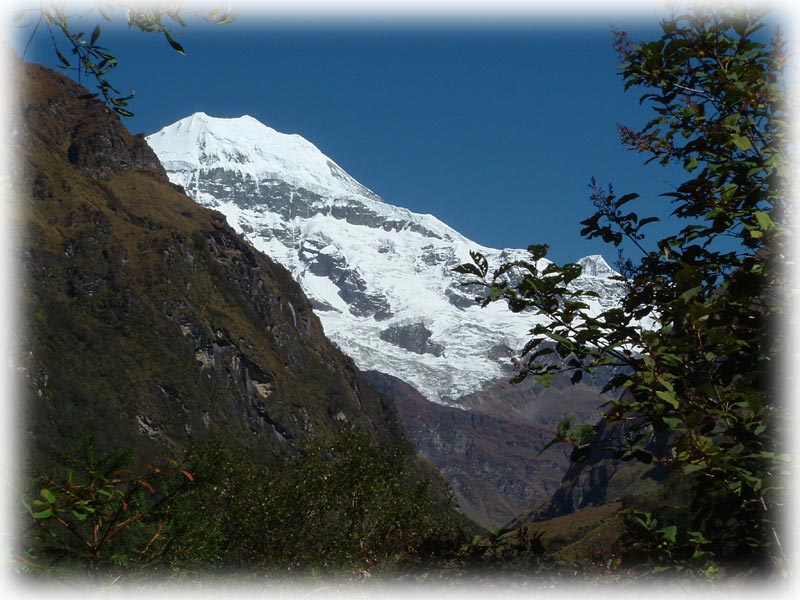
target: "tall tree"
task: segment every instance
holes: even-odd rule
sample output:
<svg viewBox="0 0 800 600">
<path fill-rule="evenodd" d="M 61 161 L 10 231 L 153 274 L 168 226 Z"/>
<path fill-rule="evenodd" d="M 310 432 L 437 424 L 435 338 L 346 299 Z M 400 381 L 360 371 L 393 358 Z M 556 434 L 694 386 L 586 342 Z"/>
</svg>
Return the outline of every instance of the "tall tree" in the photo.
<svg viewBox="0 0 800 600">
<path fill-rule="evenodd" d="M 620 255 L 619 269 L 627 291 L 619 307 L 593 314 L 586 301 L 596 294 L 575 289 L 571 283 L 582 272 L 578 264 L 556 265 L 545 260 L 547 246 L 530 246 L 531 260 L 503 264 L 490 274 L 486 258 L 474 252 L 472 262 L 456 268 L 485 290 L 483 303 L 505 300 L 512 311 L 534 311 L 549 317 L 547 325 L 536 325 L 522 352 L 523 366 L 519 379 L 531 374 L 546 383 L 554 372 L 571 371 L 574 382 L 598 366 L 614 366 L 616 374 L 606 387 L 624 393 L 608 404 L 604 419 L 625 422 L 626 444 L 617 457 L 660 461 L 684 474 L 695 488 L 689 521 L 671 524 L 652 516 L 638 521 L 665 550 L 661 559 L 674 565 L 697 564 L 702 568 L 736 559 L 767 560 L 781 555 L 778 521 L 780 479 L 788 461 L 782 452 L 781 355 L 787 345 L 778 320 L 785 316 L 784 288 L 790 176 L 787 157 L 788 113 L 783 72 L 786 60 L 783 37 L 778 29 L 767 36 L 764 12 L 717 7 L 674 13 L 662 22 L 661 38 L 635 44 L 623 30 L 612 32 L 626 88 L 643 88 L 640 102 L 650 107 L 655 115 L 641 130 L 620 126 L 622 142 L 651 161 L 683 167 L 687 180 L 664 195 L 674 206 L 669 222 L 675 232 L 653 242 L 646 234 L 647 225 L 659 219 L 630 210 L 641 200 L 635 192 L 619 196 L 591 180 L 591 199 L 596 212 L 582 223 L 585 238 L 598 237 L 618 248 L 626 241 L 641 254 L 637 259 Z M 559 429 L 558 439 L 575 445 L 575 458 L 584 457 L 590 428 L 570 429 L 565 422 Z M 660 453 L 643 450 L 643 442 L 657 435 L 669 441 Z"/>
</svg>

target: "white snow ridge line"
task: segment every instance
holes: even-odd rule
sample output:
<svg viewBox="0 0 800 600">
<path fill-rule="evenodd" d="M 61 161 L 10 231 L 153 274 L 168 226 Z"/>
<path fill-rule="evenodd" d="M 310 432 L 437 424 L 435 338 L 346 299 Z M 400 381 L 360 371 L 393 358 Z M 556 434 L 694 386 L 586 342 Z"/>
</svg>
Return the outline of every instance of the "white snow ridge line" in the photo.
<svg viewBox="0 0 800 600">
<path fill-rule="evenodd" d="M 513 314 L 500 304 L 481 309 L 460 285 L 462 278 L 451 270 L 457 265 L 469 261 L 469 250 L 484 252 L 491 264 L 529 256 L 525 250 L 487 248 L 474 243 L 433 216 L 416 213 L 384 202 L 303 137 L 280 133 L 252 118 L 218 119 L 199 112 L 146 137 L 174 183 L 183 185 L 190 197 L 227 215 L 231 227 L 244 234 L 254 246 L 289 269 L 313 302 L 327 335 L 363 369 L 385 372 L 411 384 L 431 401 L 457 405 L 458 398 L 512 372 L 511 356 L 524 341 L 535 319 L 531 314 Z M 616 274 L 599 255 L 579 260 L 586 272 L 577 282 L 601 293 L 593 309 L 614 305 L 621 296 L 621 284 L 609 278 Z"/>
</svg>

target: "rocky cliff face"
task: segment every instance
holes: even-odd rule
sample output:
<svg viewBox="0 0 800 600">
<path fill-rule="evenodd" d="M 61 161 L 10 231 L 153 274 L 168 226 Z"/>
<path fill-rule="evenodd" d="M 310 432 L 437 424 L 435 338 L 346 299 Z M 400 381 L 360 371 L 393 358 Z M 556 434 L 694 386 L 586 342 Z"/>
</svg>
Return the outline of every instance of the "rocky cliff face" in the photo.
<svg viewBox="0 0 800 600">
<path fill-rule="evenodd" d="M 285 269 L 258 252 L 228 226 L 220 214 L 198 205 L 167 180 L 160 162 L 141 137 L 132 136 L 101 103 L 80 98 L 87 90 L 40 66 L 19 63 L 11 73 L 21 96 L 13 101 L 15 129 L 11 136 L 18 156 L 14 194 L 18 207 L 15 226 L 20 233 L 17 255 L 24 276 L 17 290 L 24 322 L 18 333 L 18 367 L 24 379 L 22 408 L 26 418 L 21 439 L 38 459 L 54 448 L 66 449 L 87 436 L 94 436 L 101 448 L 128 446 L 144 454 L 179 453 L 191 443 L 215 436 L 249 448 L 256 458 L 310 434 L 331 431 L 341 422 L 356 423 L 384 439 L 404 439 L 393 404 L 368 384 L 352 361 L 329 343 L 307 297 Z"/>
<path fill-rule="evenodd" d="M 591 452 L 585 460 L 570 465 L 558 487 L 543 501 L 529 510 L 523 511 L 509 524 L 510 528 L 521 527 L 527 523 L 543 521 L 571 514 L 588 508 L 609 505 L 623 500 L 623 504 L 638 496 L 640 504 L 644 498 L 660 494 L 670 495 L 664 482 L 670 477 L 663 465 L 646 463 L 635 460 L 623 461 L 614 458 L 615 448 L 623 447 L 624 424 L 600 420 L 598 424 L 597 431 L 590 441 Z M 658 453 L 663 451 L 666 439 L 662 437 L 648 439 L 643 449 Z"/>
</svg>

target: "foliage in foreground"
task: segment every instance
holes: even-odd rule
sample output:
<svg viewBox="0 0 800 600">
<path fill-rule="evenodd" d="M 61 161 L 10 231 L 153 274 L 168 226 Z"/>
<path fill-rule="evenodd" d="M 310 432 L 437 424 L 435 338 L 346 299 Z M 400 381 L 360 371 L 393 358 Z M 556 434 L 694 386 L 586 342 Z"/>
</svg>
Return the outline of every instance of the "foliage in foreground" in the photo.
<svg viewBox="0 0 800 600">
<path fill-rule="evenodd" d="M 33 23 L 31 38 L 43 27 L 48 32 L 59 67 L 74 72 L 78 81 L 87 76 L 95 81 L 98 92 L 90 94 L 87 98 L 101 97 L 106 106 L 122 117 L 134 116 L 127 107 L 135 92 L 124 95 L 110 83 L 109 75 L 119 64 L 119 59 L 106 47 L 99 43 L 102 31 L 100 23 L 96 23 L 89 34 L 75 29 L 75 17 L 69 15 L 61 3 L 43 2 L 40 9 L 31 10 L 36 16 Z M 157 6 L 153 2 L 102 2 L 97 8 L 100 19 L 111 24 L 113 13 L 122 10 L 128 27 L 142 32 L 163 34 L 165 39 L 172 48 L 181 55 L 185 54 L 184 48 L 173 36 L 173 28 L 187 25 L 181 5 L 171 6 L 167 4 Z M 209 23 L 220 25 L 233 21 L 236 17 L 229 9 L 216 8 L 204 14 L 194 13 Z M 26 14 L 22 10 L 15 19 L 20 21 Z"/>
<path fill-rule="evenodd" d="M 625 423 L 626 443 L 618 449 L 617 458 L 662 462 L 694 485 L 693 501 L 686 512 L 667 505 L 660 514 L 631 513 L 628 546 L 657 568 L 715 573 L 720 565 L 770 566 L 783 561 L 778 529 L 781 481 L 788 459 L 782 452 L 781 424 L 784 407 L 779 403 L 780 356 L 785 344 L 777 320 L 784 315 L 783 282 L 788 215 L 787 113 L 783 80 L 784 46 L 780 31 L 767 41 L 762 13 L 721 8 L 674 15 L 662 22 L 663 36 L 651 42 L 634 44 L 623 31 L 614 34 L 626 88 L 643 86 L 641 101 L 656 113 L 641 131 L 620 127 L 623 143 L 661 164 L 682 166 L 688 179 L 665 195 L 673 204 L 674 233 L 652 243 L 643 230 L 658 218 L 630 211 L 639 194 L 617 195 L 591 181 L 594 214 L 583 222 L 582 235 L 641 252 L 638 263 L 621 255 L 619 266 L 626 293 L 620 306 L 594 314 L 589 306 L 596 293 L 574 289 L 573 283 L 582 270 L 575 264 L 558 265 L 545 261 L 547 246 L 530 246 L 531 260 L 503 264 L 490 275 L 486 258 L 477 253 L 457 271 L 474 277 L 466 283 L 484 288 L 483 304 L 504 299 L 512 311 L 531 311 L 547 317 L 547 323 L 535 325 L 521 355 L 525 358 L 518 380 L 530 374 L 546 384 L 555 372 L 571 372 L 574 383 L 595 367 L 612 367 L 616 373 L 606 388 L 620 392 L 619 398 L 607 404 L 604 419 Z M 575 459 L 586 455 L 591 428 L 571 429 L 565 421 L 556 440 L 573 444 Z M 645 444 L 655 439 L 666 440 L 653 449 Z"/>
<path fill-rule="evenodd" d="M 413 475 L 402 447 L 395 445 L 381 448 L 367 433 L 355 428 L 345 428 L 333 439 L 311 438 L 295 458 L 286 458 L 268 469 L 245 464 L 234 455 L 219 449 L 199 462 L 208 485 L 221 491 L 208 497 L 203 510 L 216 516 L 225 538 L 228 565 L 241 568 L 264 567 L 295 572 L 340 572 L 355 569 L 369 571 L 428 559 L 444 549 L 456 545 L 462 535 L 450 506 L 443 506 L 432 497 L 428 484 Z"/>
<path fill-rule="evenodd" d="M 396 568 L 428 561 L 457 547 L 464 535 L 454 514 L 430 495 L 427 483 L 412 475 L 407 456 L 399 446 L 380 447 L 370 435 L 355 428 L 345 428 L 331 439 L 312 439 L 294 456 L 277 457 L 269 466 L 254 465 L 243 454 L 220 444 L 208 444 L 191 452 L 187 467 L 167 457 L 160 465 L 134 461 L 128 452 L 113 452 L 98 458 L 90 443 L 73 456 L 62 456 L 63 467 L 56 474 L 36 474 L 24 502 L 25 512 L 20 569 L 32 573 L 103 576 L 116 574 L 233 571 L 275 573 L 338 574 Z"/>
<path fill-rule="evenodd" d="M 194 475 L 172 458 L 165 458 L 158 464 L 134 460 L 130 452 L 122 450 L 98 455 L 93 441 L 89 441 L 72 454 L 60 453 L 61 470 L 54 474 L 37 473 L 31 480 L 29 494 L 21 501 L 26 510 L 23 534 L 24 553 L 18 557 L 23 569 L 38 572 L 42 571 L 79 572 L 97 576 L 106 568 L 136 568 L 194 564 L 212 559 L 218 549 L 219 535 L 213 524 L 191 517 L 190 504 L 198 499 Z"/>
</svg>

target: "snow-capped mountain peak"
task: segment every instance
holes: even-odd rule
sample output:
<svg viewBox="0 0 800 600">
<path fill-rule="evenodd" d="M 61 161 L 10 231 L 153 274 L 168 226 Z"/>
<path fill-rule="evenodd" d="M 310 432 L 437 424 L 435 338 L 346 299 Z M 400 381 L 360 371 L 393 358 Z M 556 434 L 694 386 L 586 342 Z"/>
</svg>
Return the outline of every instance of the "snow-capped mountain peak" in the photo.
<svg viewBox="0 0 800 600">
<path fill-rule="evenodd" d="M 356 361 L 360 368 L 386 372 L 411 384 L 430 400 L 448 404 L 498 378 L 510 375 L 512 355 L 525 341 L 536 316 L 515 313 L 496 303 L 481 310 L 452 268 L 469 260 L 470 249 L 484 253 L 492 264 L 529 257 L 526 250 L 484 248 L 430 215 L 418 214 L 383 201 L 301 136 L 280 133 L 249 116 L 223 120 L 198 112 L 147 137 L 173 182 L 182 185 L 193 199 L 219 211 L 258 248 L 290 270 L 312 300 L 328 336 Z M 615 273 L 599 255 L 578 260 L 585 272 L 575 283 L 601 292 L 597 308 L 616 302 L 620 284 L 608 278 Z"/>
<path fill-rule="evenodd" d="M 281 133 L 247 115 L 236 118 L 216 118 L 199 111 L 163 129 L 148 138 L 150 145 L 159 147 L 159 156 L 167 171 L 186 171 L 197 173 L 201 170 L 223 169 L 261 180 L 281 180 L 319 192 L 336 196 L 371 195 L 370 191 L 363 187 L 314 145 L 299 135 Z"/>
</svg>

